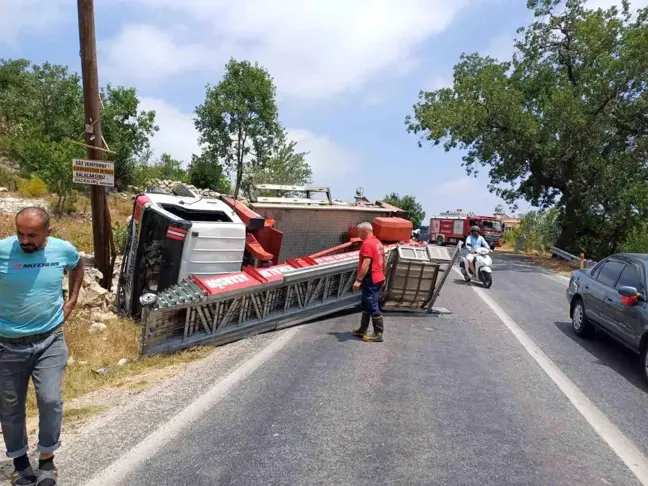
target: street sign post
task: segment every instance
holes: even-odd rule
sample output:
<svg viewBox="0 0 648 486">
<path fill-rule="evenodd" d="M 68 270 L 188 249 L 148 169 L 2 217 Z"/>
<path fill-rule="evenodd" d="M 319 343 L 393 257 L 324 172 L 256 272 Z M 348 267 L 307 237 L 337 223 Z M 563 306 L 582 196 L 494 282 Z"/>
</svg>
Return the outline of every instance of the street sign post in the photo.
<svg viewBox="0 0 648 486">
<path fill-rule="evenodd" d="M 89 160 L 75 159 L 72 166 L 73 172 L 73 182 L 76 183 L 107 187 L 114 187 L 114 162 L 94 160 Z"/>
</svg>

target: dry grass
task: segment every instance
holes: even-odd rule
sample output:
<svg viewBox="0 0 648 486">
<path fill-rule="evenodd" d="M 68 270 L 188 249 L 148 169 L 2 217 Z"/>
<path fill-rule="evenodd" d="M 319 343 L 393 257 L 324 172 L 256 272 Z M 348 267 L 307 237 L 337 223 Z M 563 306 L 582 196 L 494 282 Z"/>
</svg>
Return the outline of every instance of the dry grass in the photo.
<svg viewBox="0 0 648 486">
<path fill-rule="evenodd" d="M 83 251 L 89 253 L 93 253 L 93 246 L 92 227 L 90 219 L 91 209 L 89 197 L 80 196 L 77 201 L 76 205 L 77 213 L 72 215 L 68 215 L 52 218 L 52 235 L 67 240 L 74 244 L 79 251 Z M 109 197 L 108 202 L 113 224 L 117 222 L 123 225 L 132 211 L 132 201 L 129 199 L 123 199 L 115 197 Z M 0 216 L 0 239 L 15 234 L 14 215 L 3 213 Z M 17 195 L 10 194 L 15 197 Z"/>
<path fill-rule="evenodd" d="M 496 251 L 499 253 L 507 253 L 524 256 L 530 261 L 534 262 L 538 266 L 545 268 L 556 273 L 569 274 L 575 270 L 576 268 L 568 262 L 556 258 L 552 258 L 550 254 L 541 254 L 529 253 L 515 250 L 514 246 L 505 244 Z"/>
<path fill-rule="evenodd" d="M 129 319 L 118 318 L 106 323 L 108 327 L 103 333 L 92 334 L 88 330 L 92 322 L 88 311 L 79 311 L 74 314 L 64 327 L 65 338 L 69 349 L 69 356 L 75 361 L 66 368 L 63 386 L 63 396 L 65 402 L 107 386 L 119 387 L 125 385 L 125 380 L 131 376 L 144 373 L 148 370 L 186 363 L 206 357 L 210 353 L 210 348 L 200 347 L 168 355 L 158 355 L 138 359 L 139 336 L 140 330 L 137 323 Z M 28 416 L 34 416 L 37 410 L 34 392 L 30 384 L 27 409 Z M 147 381 L 142 379 L 136 384 L 136 388 L 146 388 Z M 129 362 L 121 367 L 117 364 L 123 357 Z"/>
<path fill-rule="evenodd" d="M 196 348 L 173 354 L 138 358 L 139 348 L 140 329 L 137 323 L 129 319 L 118 318 L 106 323 L 107 328 L 104 332 L 93 334 L 88 331 L 92 322 L 89 311 L 78 309 L 64 325 L 64 331 L 70 357 L 75 361 L 66 368 L 62 391 L 65 403 L 104 387 L 126 387 L 130 390 L 134 389 L 144 389 L 149 385 L 144 376 L 133 384 L 132 377 L 152 370 L 189 362 L 206 357 L 211 352 L 209 348 Z M 87 197 L 81 196 L 76 200 L 76 214 L 52 218 L 53 235 L 67 240 L 73 243 L 79 251 L 93 253 L 92 228 L 90 218 L 91 211 L 90 202 Z M 118 222 L 123 225 L 132 211 L 132 200 L 113 197 L 109 197 L 109 206 L 113 223 Z M 66 423 L 82 420 L 103 410 L 105 406 L 86 405 L 64 409 Z M 0 213 L 0 239 L 15 234 L 14 215 Z M 33 386 L 30 384 L 27 406 L 27 413 L 31 420 L 38 414 Z M 123 358 L 129 362 L 121 367 L 117 362 Z M 5 196 L 20 197 L 17 193 L 5 193 Z M 50 198 L 51 206 L 55 205 Z"/>
</svg>

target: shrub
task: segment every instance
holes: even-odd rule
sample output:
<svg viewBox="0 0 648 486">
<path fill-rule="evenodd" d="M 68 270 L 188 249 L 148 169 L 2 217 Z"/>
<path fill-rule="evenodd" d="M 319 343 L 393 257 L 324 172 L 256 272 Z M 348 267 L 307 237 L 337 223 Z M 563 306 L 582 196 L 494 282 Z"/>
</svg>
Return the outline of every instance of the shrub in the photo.
<svg viewBox="0 0 648 486">
<path fill-rule="evenodd" d="M 0 166 L 0 187 L 5 187 L 10 191 L 14 191 L 17 189 L 16 180 L 16 175 L 4 167 Z"/>
<path fill-rule="evenodd" d="M 113 235 L 116 249 L 118 254 L 122 255 L 125 253 L 126 249 L 128 234 L 128 226 L 120 224 L 119 222 L 115 222 L 113 229 Z"/>
<path fill-rule="evenodd" d="M 18 191 L 21 196 L 27 198 L 39 198 L 44 196 L 48 194 L 48 187 L 46 183 L 40 178 L 36 176 L 32 176 L 29 180 L 19 178 L 18 187 Z"/>
<path fill-rule="evenodd" d="M 648 232 L 647 234 L 648 227 L 644 225 L 640 227 L 633 230 L 628 237 L 624 243 L 621 247 L 621 251 L 631 253 L 648 253 Z"/>
</svg>

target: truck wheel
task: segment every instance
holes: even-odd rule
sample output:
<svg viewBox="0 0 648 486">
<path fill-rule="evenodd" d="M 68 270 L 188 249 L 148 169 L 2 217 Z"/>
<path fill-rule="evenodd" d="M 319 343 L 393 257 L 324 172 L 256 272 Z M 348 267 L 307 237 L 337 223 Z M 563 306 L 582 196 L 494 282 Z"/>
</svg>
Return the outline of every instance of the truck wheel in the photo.
<svg viewBox="0 0 648 486">
<path fill-rule="evenodd" d="M 195 195 L 186 185 L 182 184 L 177 184 L 173 187 L 172 191 L 176 196 L 187 197 L 195 197 Z"/>
<path fill-rule="evenodd" d="M 442 236 L 438 236 L 436 239 L 436 244 L 440 246 L 443 246 L 444 240 Z"/>
<path fill-rule="evenodd" d="M 586 317 L 584 307 L 583 301 L 578 297 L 576 301 L 575 301 L 572 313 L 572 327 L 575 334 L 581 337 L 590 337 L 593 333 L 593 327 L 588 318 Z"/>
</svg>

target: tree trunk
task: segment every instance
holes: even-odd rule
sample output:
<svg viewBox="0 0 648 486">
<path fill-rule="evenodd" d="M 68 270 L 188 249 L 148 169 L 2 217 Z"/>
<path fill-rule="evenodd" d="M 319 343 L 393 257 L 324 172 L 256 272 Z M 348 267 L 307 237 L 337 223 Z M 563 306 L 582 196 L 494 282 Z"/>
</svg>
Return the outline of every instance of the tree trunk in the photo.
<svg viewBox="0 0 648 486">
<path fill-rule="evenodd" d="M 561 249 L 572 253 L 578 251 L 576 240 L 580 223 L 577 212 L 577 204 L 572 200 L 568 200 L 565 209 L 563 216 L 560 221 L 560 233 L 556 241 L 555 246 Z"/>
</svg>

